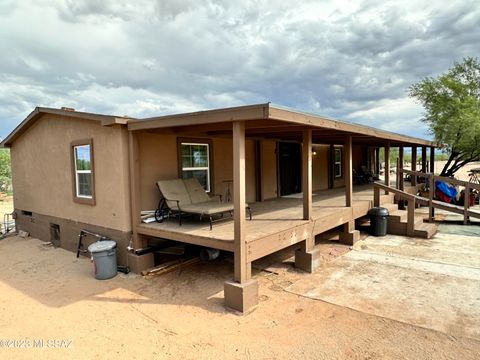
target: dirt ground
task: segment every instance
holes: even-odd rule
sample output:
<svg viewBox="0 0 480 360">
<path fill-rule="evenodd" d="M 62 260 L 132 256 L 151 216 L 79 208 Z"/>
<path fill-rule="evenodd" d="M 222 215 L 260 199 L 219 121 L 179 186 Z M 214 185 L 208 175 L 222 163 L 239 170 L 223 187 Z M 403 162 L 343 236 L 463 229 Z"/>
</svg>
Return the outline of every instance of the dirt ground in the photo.
<svg viewBox="0 0 480 360">
<path fill-rule="evenodd" d="M 47 246 L 37 239 L 12 237 L 0 241 L 0 259 L 2 266 L 0 277 L 0 358 L 53 359 L 127 358 L 132 359 L 219 359 L 478 359 L 480 355 L 480 340 L 459 332 L 438 331 L 339 305 L 292 293 L 287 289 L 313 277 L 293 269 L 289 252 L 265 259 L 255 264 L 254 275 L 259 281 L 260 303 L 256 310 L 244 316 L 225 310 L 223 303 L 223 282 L 232 278 L 232 264 L 229 258 L 206 264 L 197 264 L 181 271 L 150 278 L 131 275 L 120 275 L 113 279 L 104 281 L 95 280 L 92 275 L 92 267 L 88 258 L 76 259 L 73 253 Z M 326 243 L 321 245 L 325 264 L 320 271 L 325 272 L 344 258 L 341 254 L 350 253 L 348 247 Z M 346 290 L 344 278 L 339 277 L 337 286 Z M 462 296 L 460 292 L 449 296 Z"/>
</svg>

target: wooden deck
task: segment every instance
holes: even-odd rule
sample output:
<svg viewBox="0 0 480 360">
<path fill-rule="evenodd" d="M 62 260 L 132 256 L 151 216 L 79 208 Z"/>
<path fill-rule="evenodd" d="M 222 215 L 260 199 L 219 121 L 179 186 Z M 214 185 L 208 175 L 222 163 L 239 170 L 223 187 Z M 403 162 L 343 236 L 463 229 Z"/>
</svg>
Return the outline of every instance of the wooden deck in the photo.
<svg viewBox="0 0 480 360">
<path fill-rule="evenodd" d="M 358 218 L 364 216 L 373 205 L 373 188 L 369 185 L 354 187 L 353 204 L 351 208 L 345 206 L 345 192 L 344 188 L 318 192 L 313 196 L 312 221 L 303 220 L 303 206 L 301 193 L 297 198 L 282 198 L 251 204 L 253 219 L 246 222 L 247 259 L 252 261 L 303 240 L 310 234 L 315 235 L 319 234 Z M 211 231 L 207 222 L 200 222 L 197 217 L 184 218 L 181 227 L 176 219 L 171 219 L 161 223 L 140 224 L 137 228 L 139 234 L 174 240 L 229 251 L 234 251 L 234 232 L 233 219 L 215 223 Z"/>
</svg>

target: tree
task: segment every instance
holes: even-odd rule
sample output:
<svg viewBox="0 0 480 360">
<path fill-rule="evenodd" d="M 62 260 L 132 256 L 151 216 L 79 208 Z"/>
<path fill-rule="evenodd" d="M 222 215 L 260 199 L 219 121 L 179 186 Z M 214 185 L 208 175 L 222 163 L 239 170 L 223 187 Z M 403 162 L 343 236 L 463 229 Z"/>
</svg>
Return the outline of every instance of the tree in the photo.
<svg viewBox="0 0 480 360">
<path fill-rule="evenodd" d="M 0 191 L 9 191 L 11 187 L 11 174 L 10 155 L 10 151 L 7 149 L 0 149 Z"/>
<path fill-rule="evenodd" d="M 410 96 L 417 99 L 425 109 L 423 121 L 428 125 L 437 142 L 444 145 L 443 150 L 449 155 L 446 163 L 440 175 L 452 177 L 461 167 L 471 162 L 480 160 L 480 63 L 477 58 L 467 57 L 460 63 L 455 62 L 453 67 L 443 74 L 436 78 L 428 77 L 410 87 Z"/>
</svg>

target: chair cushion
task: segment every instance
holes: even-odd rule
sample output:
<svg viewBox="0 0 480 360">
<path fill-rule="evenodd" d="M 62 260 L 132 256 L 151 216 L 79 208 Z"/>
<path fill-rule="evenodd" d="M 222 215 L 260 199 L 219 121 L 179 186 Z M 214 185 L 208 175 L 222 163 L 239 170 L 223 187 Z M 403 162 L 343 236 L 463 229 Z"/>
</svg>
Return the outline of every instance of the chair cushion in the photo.
<svg viewBox="0 0 480 360">
<path fill-rule="evenodd" d="M 191 200 L 187 190 L 182 179 L 175 179 L 171 180 L 162 180 L 157 182 L 157 186 L 164 197 L 169 200 L 166 201 L 169 208 L 172 209 L 177 210 L 177 202 L 172 200 L 179 200 L 180 207 L 181 206 L 187 205 L 191 204 Z"/>
<path fill-rule="evenodd" d="M 197 178 L 191 178 L 187 179 L 184 179 L 183 181 L 190 198 L 192 204 L 207 202 L 214 200 L 215 199 L 210 198 L 202 186 L 199 182 Z"/>
<path fill-rule="evenodd" d="M 181 206 L 181 210 L 188 213 L 193 213 L 201 215 L 212 215 L 235 210 L 233 203 L 227 203 L 215 202 L 209 201 L 209 202 L 193 204 L 188 205 L 184 206 Z M 248 207 L 248 204 L 245 206 Z"/>
</svg>

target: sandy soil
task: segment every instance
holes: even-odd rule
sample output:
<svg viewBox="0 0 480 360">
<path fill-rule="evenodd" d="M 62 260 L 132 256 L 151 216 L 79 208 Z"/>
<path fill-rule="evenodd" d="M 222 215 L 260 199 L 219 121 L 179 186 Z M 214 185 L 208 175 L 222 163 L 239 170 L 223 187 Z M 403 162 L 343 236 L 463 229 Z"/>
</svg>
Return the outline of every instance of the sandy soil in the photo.
<svg viewBox="0 0 480 360">
<path fill-rule="evenodd" d="M 111 280 L 97 281 L 92 276 L 92 267 L 88 258 L 76 259 L 73 253 L 43 245 L 38 239 L 10 237 L 0 241 L 0 260 L 3 268 L 0 274 L 0 358 L 97 359 L 115 358 L 142 359 L 298 359 L 478 359 L 480 355 L 480 341 L 466 336 L 441 332 L 420 327 L 294 294 L 285 289 L 310 275 L 296 271 L 291 264 L 290 252 L 278 254 L 255 264 L 254 275 L 259 281 L 260 303 L 256 310 L 245 317 L 228 311 L 223 307 L 223 282 L 232 278 L 231 258 L 205 264 L 197 264 L 181 271 L 151 278 L 120 275 Z M 324 262 L 329 261 L 348 251 L 348 247 L 326 243 L 321 246 Z M 5 347 L 16 345 L 2 340 L 21 340 L 15 344 L 24 348 Z M 43 346 L 34 348 L 34 341 L 43 340 Z"/>
</svg>

